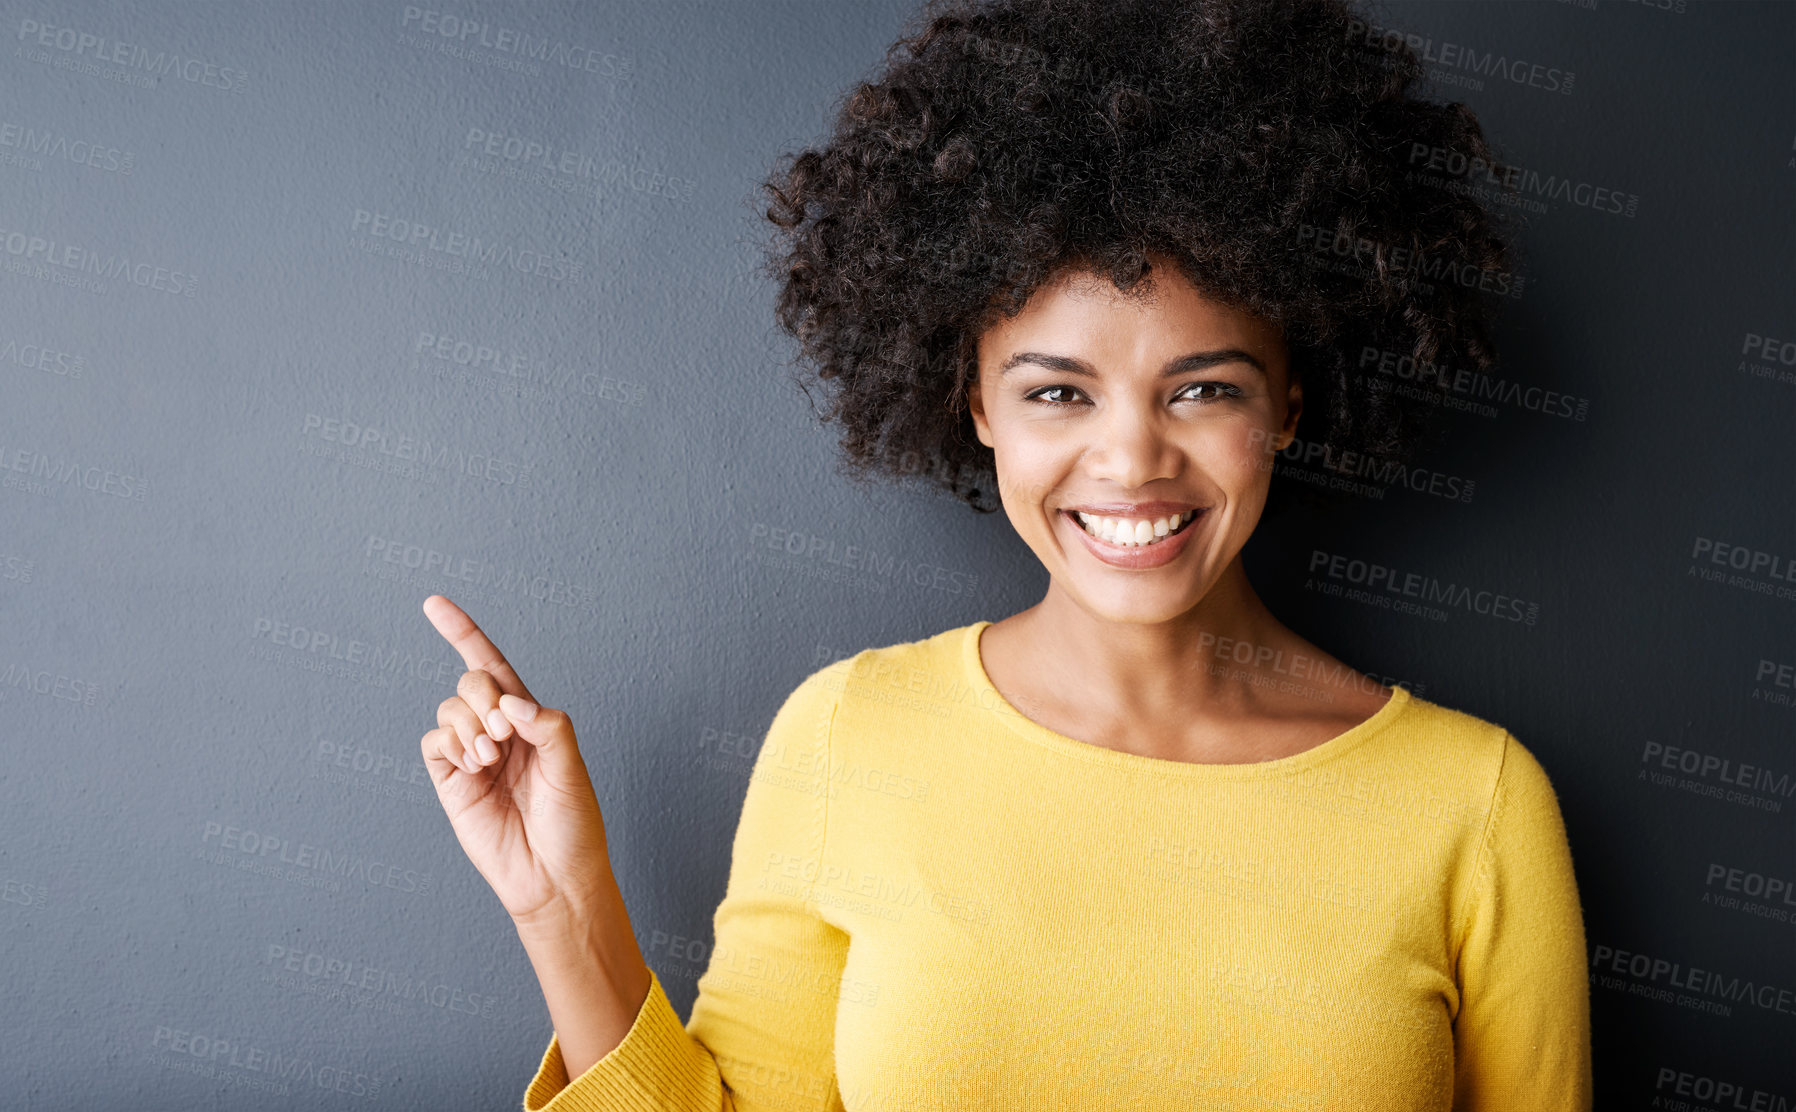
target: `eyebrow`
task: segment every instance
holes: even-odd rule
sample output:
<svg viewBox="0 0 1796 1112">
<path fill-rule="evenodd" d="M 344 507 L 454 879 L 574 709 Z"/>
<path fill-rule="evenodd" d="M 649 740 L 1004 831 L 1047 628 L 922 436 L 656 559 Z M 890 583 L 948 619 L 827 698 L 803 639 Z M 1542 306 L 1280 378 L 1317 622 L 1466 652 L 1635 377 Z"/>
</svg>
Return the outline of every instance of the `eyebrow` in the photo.
<svg viewBox="0 0 1796 1112">
<path fill-rule="evenodd" d="M 1227 348 L 1186 354 L 1170 361 L 1162 368 L 1161 377 L 1170 377 L 1233 362 L 1241 362 L 1251 365 L 1261 376 L 1268 376 L 1268 372 L 1263 362 L 1252 354 L 1239 348 Z M 1024 351 L 1012 354 L 999 369 L 1000 376 L 1025 363 L 1034 363 L 1060 372 L 1098 378 L 1098 373 L 1088 362 L 1069 356 Z"/>
</svg>

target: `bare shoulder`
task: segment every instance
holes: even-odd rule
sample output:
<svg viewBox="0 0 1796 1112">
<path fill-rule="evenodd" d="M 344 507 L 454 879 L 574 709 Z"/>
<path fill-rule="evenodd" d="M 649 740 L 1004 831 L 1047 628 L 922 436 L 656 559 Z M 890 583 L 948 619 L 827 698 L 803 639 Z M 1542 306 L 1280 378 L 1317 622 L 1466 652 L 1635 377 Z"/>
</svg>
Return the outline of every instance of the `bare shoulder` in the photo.
<svg viewBox="0 0 1796 1112">
<path fill-rule="evenodd" d="M 1319 646 L 1295 633 L 1289 633 L 1290 643 L 1275 651 L 1269 667 L 1282 674 L 1278 689 L 1286 695 L 1285 712 L 1291 716 L 1347 729 L 1378 713 L 1394 695 L 1393 689 L 1379 679 L 1350 666 Z"/>
</svg>

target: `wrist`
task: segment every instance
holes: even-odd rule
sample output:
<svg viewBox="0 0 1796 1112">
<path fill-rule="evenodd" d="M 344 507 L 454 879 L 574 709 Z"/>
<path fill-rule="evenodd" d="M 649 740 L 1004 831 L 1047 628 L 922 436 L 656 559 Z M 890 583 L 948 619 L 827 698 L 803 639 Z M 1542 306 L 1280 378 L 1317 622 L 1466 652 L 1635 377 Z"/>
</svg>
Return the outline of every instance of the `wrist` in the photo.
<svg viewBox="0 0 1796 1112">
<path fill-rule="evenodd" d="M 634 983 L 646 965 L 627 916 L 623 912 L 620 899 L 615 907 L 586 908 L 560 906 L 529 916 L 513 916 L 514 929 L 532 963 L 540 969 L 582 968 L 598 972 L 611 982 Z"/>
<path fill-rule="evenodd" d="M 578 885 L 558 884 L 550 898 L 526 912 L 508 911 L 520 939 L 551 944 L 586 938 L 610 921 L 629 922 L 621 891 L 607 864 L 601 863 L 596 872 L 580 877 Z"/>
<path fill-rule="evenodd" d="M 513 926 L 524 945 L 546 948 L 570 948 L 578 945 L 592 934 L 598 917 L 558 903 L 555 907 L 541 909 L 528 915 L 511 915 Z"/>
<path fill-rule="evenodd" d="M 519 933 L 538 979 L 553 1027 L 560 1039 L 564 1064 L 570 1078 L 579 1076 L 623 1042 L 639 1016 L 652 989 L 652 976 L 626 923 L 621 938 L 611 938 L 593 922 L 560 925 L 532 921 L 519 926 Z"/>
</svg>

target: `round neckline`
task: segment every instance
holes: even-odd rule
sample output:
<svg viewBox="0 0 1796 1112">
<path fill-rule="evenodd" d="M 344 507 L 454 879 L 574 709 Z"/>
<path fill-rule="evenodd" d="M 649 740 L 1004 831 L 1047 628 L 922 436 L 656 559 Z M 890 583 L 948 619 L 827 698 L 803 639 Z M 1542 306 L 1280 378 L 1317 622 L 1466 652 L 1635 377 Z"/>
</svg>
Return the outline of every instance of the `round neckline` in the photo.
<svg viewBox="0 0 1796 1112">
<path fill-rule="evenodd" d="M 982 619 L 964 628 L 962 657 L 964 667 L 985 705 L 992 706 L 1006 725 L 1023 738 L 1064 755 L 1120 770 L 1192 779 L 1234 780 L 1286 775 L 1335 758 L 1352 749 L 1390 724 L 1414 700 L 1409 690 L 1394 684 L 1391 694 L 1377 711 L 1347 730 L 1301 752 L 1268 761 L 1237 763 L 1202 763 L 1170 760 L 1125 752 L 1068 737 L 1030 719 L 1014 707 L 995 686 L 984 667 L 979 648 L 982 632 L 994 622 Z"/>
</svg>

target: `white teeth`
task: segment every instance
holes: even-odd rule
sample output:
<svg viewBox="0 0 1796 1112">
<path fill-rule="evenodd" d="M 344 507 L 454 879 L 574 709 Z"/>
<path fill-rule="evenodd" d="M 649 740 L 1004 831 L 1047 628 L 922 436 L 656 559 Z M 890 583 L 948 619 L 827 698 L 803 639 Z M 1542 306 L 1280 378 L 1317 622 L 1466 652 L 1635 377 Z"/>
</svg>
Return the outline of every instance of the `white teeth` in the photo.
<svg viewBox="0 0 1796 1112">
<path fill-rule="evenodd" d="M 1175 530 L 1192 515 L 1176 514 L 1151 520 L 1118 518 L 1095 515 L 1076 510 L 1074 514 L 1089 533 L 1118 546 L 1141 546 L 1158 542 Z"/>
</svg>

